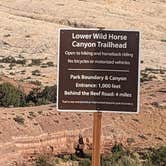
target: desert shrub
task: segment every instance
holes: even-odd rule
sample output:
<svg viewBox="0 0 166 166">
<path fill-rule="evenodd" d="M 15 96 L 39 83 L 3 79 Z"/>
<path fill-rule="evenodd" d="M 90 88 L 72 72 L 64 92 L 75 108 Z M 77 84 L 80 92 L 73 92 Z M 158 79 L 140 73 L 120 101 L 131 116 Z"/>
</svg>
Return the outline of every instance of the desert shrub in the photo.
<svg viewBox="0 0 166 166">
<path fill-rule="evenodd" d="M 43 84 L 39 81 L 37 80 L 33 81 L 33 80 L 29 82 L 35 85 L 40 86 Z M 30 78 L 29 77 L 29 79 L 30 79 Z"/>
<path fill-rule="evenodd" d="M 166 147 L 161 147 L 157 149 L 153 148 L 152 147 L 149 151 L 144 154 L 144 159 L 146 160 L 145 165 L 148 166 L 148 165 L 153 166 L 165 166 L 166 164 Z"/>
<path fill-rule="evenodd" d="M 151 105 L 157 108 L 159 108 L 159 103 L 157 102 L 152 102 Z"/>
<path fill-rule="evenodd" d="M 24 70 L 20 71 L 21 74 L 25 74 L 26 72 L 26 70 Z"/>
<path fill-rule="evenodd" d="M 137 160 L 133 158 L 130 156 L 123 156 L 116 162 L 118 163 L 114 163 L 114 166 L 141 166 L 142 165 L 139 160 Z"/>
<path fill-rule="evenodd" d="M 29 103 L 34 103 L 34 105 L 36 105 L 45 104 L 41 102 L 40 88 L 35 88 L 31 91 L 30 91 L 26 98 L 26 102 Z"/>
<path fill-rule="evenodd" d="M 111 166 L 109 165 L 114 166 L 141 166 L 141 163 L 139 159 L 139 155 L 137 153 L 137 155 L 129 151 L 122 146 L 122 144 L 115 144 L 112 148 L 112 149 L 110 153 L 111 154 L 103 155 L 101 157 L 101 165 L 104 166 Z"/>
<path fill-rule="evenodd" d="M 89 159 L 83 159 L 79 161 L 79 166 L 91 166 L 91 160 Z"/>
<path fill-rule="evenodd" d="M 25 100 L 25 95 L 17 88 L 11 84 L 9 83 L 4 83 L 0 85 L 0 106 L 8 107 L 11 106 L 24 106 L 26 105 Z"/>
<path fill-rule="evenodd" d="M 15 73 L 13 72 L 8 73 L 11 75 L 15 75 Z"/>
<path fill-rule="evenodd" d="M 16 122 L 19 124 L 23 125 L 25 120 L 24 118 L 20 116 L 15 116 L 17 117 L 13 118 L 15 121 Z"/>
<path fill-rule="evenodd" d="M 46 63 L 42 63 L 40 67 L 42 68 L 53 67 L 54 65 L 54 63 L 50 61 Z"/>
<path fill-rule="evenodd" d="M 24 64 L 26 64 L 26 60 L 24 59 L 18 59 L 17 61 L 16 59 L 16 64 L 26 65 Z"/>
<path fill-rule="evenodd" d="M 10 56 L 6 57 L 4 57 L 4 58 L 0 60 L 0 62 L 5 63 L 16 63 L 16 61 L 14 57 Z"/>
<path fill-rule="evenodd" d="M 33 103 L 37 103 L 37 98 L 38 90 L 40 89 L 37 88 L 35 88 L 31 91 L 30 91 L 26 98 L 26 102 L 28 103 L 32 102 Z"/>
<path fill-rule="evenodd" d="M 127 138 L 127 143 L 130 144 L 134 143 L 135 142 L 134 138 Z"/>
<path fill-rule="evenodd" d="M 32 70 L 32 75 L 39 76 L 41 75 L 39 70 L 34 70 L 33 72 Z"/>
<path fill-rule="evenodd" d="M 14 63 L 10 63 L 9 66 L 10 70 L 11 69 L 15 66 L 17 65 Z"/>
<path fill-rule="evenodd" d="M 43 64 L 39 67 L 43 68 L 47 68 L 48 66 L 45 64 Z"/>
<path fill-rule="evenodd" d="M 76 154 L 71 154 L 71 160 L 74 161 L 79 161 L 79 159 Z"/>
<path fill-rule="evenodd" d="M 29 103 L 35 103 L 33 104 L 38 105 L 47 104 L 51 102 L 56 102 L 56 84 L 55 86 L 51 86 L 51 87 L 46 86 L 42 91 L 38 88 L 33 89 L 27 96 L 26 98 L 26 102 Z"/>
<path fill-rule="evenodd" d="M 166 39 L 161 39 L 161 42 L 166 42 Z"/>
<path fill-rule="evenodd" d="M 61 158 L 57 157 L 58 156 L 50 155 L 42 155 L 42 154 L 36 157 L 38 158 L 35 159 L 35 163 L 34 166 L 57 166 L 61 164 L 59 163 L 63 163 L 67 162 L 63 160 L 65 159 Z M 71 161 L 70 159 L 66 161 Z M 69 157 L 71 156 L 69 155 L 68 155 Z"/>
<path fill-rule="evenodd" d="M 124 152 L 124 148 L 122 144 L 115 144 L 112 148 L 111 152 L 114 153 L 120 152 Z"/>
<path fill-rule="evenodd" d="M 43 155 L 40 156 L 39 155 L 35 161 L 35 166 L 54 166 L 56 165 L 52 164 L 49 158 L 50 157 L 47 157 Z"/>
<path fill-rule="evenodd" d="M 62 160 L 63 158 L 63 162 L 65 162 L 70 161 L 71 157 L 71 155 L 63 155 Z"/>
<path fill-rule="evenodd" d="M 41 91 L 41 96 L 47 100 L 52 102 L 55 103 L 56 101 L 57 89 L 56 85 L 52 86 L 48 87 L 50 86 L 46 86 L 42 92 Z"/>
<path fill-rule="evenodd" d="M 7 63 L 14 64 L 18 64 L 25 65 L 26 64 L 26 60 L 24 58 L 20 59 L 15 59 L 14 57 L 10 56 L 6 57 L 4 57 L 4 58 L 0 60 L 1 63 Z"/>
<path fill-rule="evenodd" d="M 38 111 L 38 114 L 42 114 L 44 112 L 42 111 Z"/>
<path fill-rule="evenodd" d="M 50 61 L 46 63 L 48 64 L 47 65 L 52 67 L 53 65 L 54 67 L 54 63 Z"/>
<path fill-rule="evenodd" d="M 47 85 L 42 91 L 40 88 L 34 88 L 34 89 L 30 91 L 28 95 L 26 95 L 18 88 L 9 83 L 4 83 L 0 85 L 0 106 L 8 107 L 11 106 L 15 107 L 26 106 L 30 106 L 47 104 L 53 102 L 55 103 L 56 101 L 56 85 L 48 87 Z"/>
<path fill-rule="evenodd" d="M 144 70 L 141 70 L 141 74 L 140 81 L 143 82 L 151 81 L 156 78 L 154 74 L 153 76 L 152 73 L 153 69 L 149 68 L 145 68 Z"/>
<path fill-rule="evenodd" d="M 0 65 L 0 68 L 6 68 L 2 65 Z"/>
<path fill-rule="evenodd" d="M 30 64 L 31 66 L 34 65 L 39 66 L 41 63 L 41 59 L 32 59 L 32 63 Z"/>
<path fill-rule="evenodd" d="M 145 149 L 134 152 L 135 151 L 130 151 L 125 148 L 120 144 L 115 144 L 110 152 L 111 153 L 101 155 L 101 166 L 165 166 L 166 164 L 166 147 L 161 147 L 157 149 L 153 148 Z M 75 164 L 81 166 L 90 166 L 91 164 L 91 155 L 86 155 L 82 158 L 78 157 L 74 154 L 60 154 L 57 156 L 52 155 L 48 156 L 44 156 L 44 155 L 38 157 L 35 161 L 36 165 L 34 166 L 55 166 L 60 164 L 61 163 L 65 164 L 67 162 L 73 165 Z"/>
<path fill-rule="evenodd" d="M 138 137 L 140 137 L 142 139 L 147 140 L 147 138 L 143 135 L 139 134 Z"/>
<path fill-rule="evenodd" d="M 29 116 L 34 117 L 36 117 L 35 113 L 31 111 L 29 112 Z"/>
</svg>

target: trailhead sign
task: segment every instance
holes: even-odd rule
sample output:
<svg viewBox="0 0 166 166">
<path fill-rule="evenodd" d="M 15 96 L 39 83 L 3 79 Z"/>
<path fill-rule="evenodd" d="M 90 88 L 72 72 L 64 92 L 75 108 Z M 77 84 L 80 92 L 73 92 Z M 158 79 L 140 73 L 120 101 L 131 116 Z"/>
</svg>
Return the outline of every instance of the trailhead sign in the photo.
<svg viewBox="0 0 166 166">
<path fill-rule="evenodd" d="M 59 33 L 59 51 L 58 74 L 58 99 L 57 104 L 58 110 L 63 111 L 101 112 L 101 111 L 116 112 L 122 112 L 131 113 L 138 112 L 139 102 L 139 41 L 140 35 L 138 31 L 103 30 L 93 29 L 61 29 Z"/>
</svg>

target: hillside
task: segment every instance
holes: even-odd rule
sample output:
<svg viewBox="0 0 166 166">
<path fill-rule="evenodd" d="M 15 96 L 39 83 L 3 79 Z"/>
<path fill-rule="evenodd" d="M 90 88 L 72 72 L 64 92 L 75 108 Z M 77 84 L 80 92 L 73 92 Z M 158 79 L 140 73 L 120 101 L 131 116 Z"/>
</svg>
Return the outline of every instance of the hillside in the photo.
<svg viewBox="0 0 166 166">
<path fill-rule="evenodd" d="M 55 154 L 65 152 L 69 153 L 74 152 L 74 143 L 78 141 L 78 136 L 81 132 L 85 141 L 87 150 L 91 150 L 92 136 L 92 114 L 88 113 L 65 113 L 57 112 L 55 105 L 45 105 L 45 106 L 18 108 L 0 108 L 0 162 L 4 165 L 8 160 L 10 164 L 14 160 L 24 161 L 24 157 L 26 158 L 27 154 L 31 155 L 35 153 L 41 153 L 48 150 L 52 146 Z M 137 115 L 129 115 L 117 114 L 103 113 L 102 127 L 103 125 L 102 134 L 102 151 L 105 152 L 109 151 L 112 146 L 115 142 L 123 143 L 124 145 L 133 149 L 137 148 L 156 147 L 166 145 L 166 105 L 165 100 L 166 96 L 165 91 L 165 84 L 157 82 L 151 82 L 142 86 L 141 91 L 141 112 Z M 22 121 L 18 119 L 23 119 Z"/>
<path fill-rule="evenodd" d="M 166 0 L 160 0 L 69 0 L 48 0 L 0 0 L 0 83 L 5 82 L 9 82 L 17 86 L 22 86 L 26 94 L 32 89 L 36 87 L 43 87 L 47 85 L 51 86 L 56 84 L 57 59 L 58 55 L 58 34 L 59 28 L 93 28 L 104 27 L 108 29 L 139 30 L 141 33 L 141 77 L 142 81 L 141 88 L 140 114 L 136 115 L 130 115 L 103 113 L 102 128 L 102 152 L 109 151 L 111 146 L 116 142 L 121 142 L 126 146 L 132 149 L 136 148 L 157 147 L 166 144 L 166 76 Z M 92 114 L 88 113 L 65 113 L 57 112 L 55 104 L 34 107 L 12 108 L 0 108 L 0 166 L 23 165 L 23 161 L 33 154 L 53 150 L 55 154 L 65 152 L 74 152 L 73 146 L 77 139 L 80 132 L 86 141 L 86 149 L 91 151 L 92 135 Z"/>
<path fill-rule="evenodd" d="M 19 0 L 15 1 L 9 0 L 0 0 L 0 31 L 1 29 L 0 38 L 0 59 L 10 56 L 16 59 L 25 60 L 27 61 L 23 64 L 17 64 L 13 66 L 8 63 L 1 63 L 1 73 L 15 79 L 34 82 L 36 79 L 45 85 L 50 85 L 55 84 L 56 80 L 57 53 L 58 49 L 57 47 L 58 39 L 58 29 L 66 27 L 85 27 L 89 28 L 104 27 L 108 29 L 114 29 L 139 30 L 141 33 L 141 65 L 142 69 L 146 68 L 159 69 L 166 69 L 166 58 L 165 54 L 166 50 L 166 28 L 165 30 L 166 24 L 165 20 L 166 14 L 165 10 L 166 8 L 166 4 L 164 0 L 118 0 L 120 1 L 112 0 L 101 1 L 91 0 L 72 0 L 69 2 L 65 0 L 56 0 L 58 1 L 50 0 L 49 1 L 43 0 Z M 34 70 L 39 70 L 36 74 L 31 75 Z M 166 76 L 163 75 L 161 79 L 162 79 Z M 37 62 L 33 60 L 37 58 Z"/>
</svg>

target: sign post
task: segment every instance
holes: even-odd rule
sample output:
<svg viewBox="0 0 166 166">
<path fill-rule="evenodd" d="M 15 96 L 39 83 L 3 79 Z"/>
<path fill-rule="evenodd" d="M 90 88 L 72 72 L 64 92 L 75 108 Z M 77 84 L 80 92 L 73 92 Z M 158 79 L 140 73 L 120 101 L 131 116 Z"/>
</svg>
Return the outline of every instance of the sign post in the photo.
<svg viewBox="0 0 166 166">
<path fill-rule="evenodd" d="M 93 114 L 93 147 L 92 162 L 92 166 L 100 166 L 100 150 L 101 144 L 100 146 L 101 140 L 101 127 L 102 113 L 100 112 L 96 112 L 94 113 Z"/>
<path fill-rule="evenodd" d="M 101 124 L 102 112 L 127 113 L 139 113 L 139 64 L 140 60 L 139 55 L 139 45 L 140 35 L 138 31 L 109 30 L 87 29 L 61 29 L 59 35 L 59 48 L 58 71 L 57 106 L 59 111 L 78 112 L 94 112 L 93 135 L 93 166 L 97 166 L 100 165 L 100 150 L 101 128 Z"/>
</svg>

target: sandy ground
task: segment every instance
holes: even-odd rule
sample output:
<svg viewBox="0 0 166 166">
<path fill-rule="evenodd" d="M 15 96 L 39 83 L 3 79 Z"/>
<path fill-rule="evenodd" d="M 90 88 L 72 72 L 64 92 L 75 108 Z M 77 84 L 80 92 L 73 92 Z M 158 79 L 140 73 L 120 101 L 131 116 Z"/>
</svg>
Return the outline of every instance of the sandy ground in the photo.
<svg viewBox="0 0 166 166">
<path fill-rule="evenodd" d="M 32 154 L 36 149 L 38 150 L 42 147 L 55 146 L 55 153 L 60 152 L 59 148 L 63 147 L 63 152 L 66 148 L 74 143 L 67 137 L 74 137 L 78 138 L 79 133 L 83 134 L 84 140 L 92 138 L 92 127 L 93 117 L 91 113 L 67 113 L 57 112 L 55 105 L 44 105 L 46 106 L 18 108 L 0 108 L 0 163 L 5 166 L 12 163 L 16 160 L 20 160 L 20 156 L 25 155 L 29 150 Z M 115 141 L 123 143 L 126 146 L 130 148 L 140 148 L 164 146 L 166 145 L 166 100 L 165 102 L 166 94 L 165 83 L 153 82 L 155 81 L 142 85 L 141 93 L 140 114 L 131 115 L 103 113 L 102 124 L 102 147 L 103 151 L 108 151 Z M 24 123 L 20 124 L 15 119 L 16 117 L 20 117 L 24 119 Z M 57 138 L 53 135 L 60 135 L 61 136 L 59 145 L 57 145 Z M 133 139 L 132 143 L 127 141 Z"/>
<path fill-rule="evenodd" d="M 66 0 L 48 0 L 50 1 L 42 0 L 18 0 L 14 1 L 10 0 L 0 0 L 0 59 L 9 56 L 17 58 L 21 57 L 27 60 L 25 66 L 17 65 L 11 68 L 10 69 L 9 64 L 0 64 L 4 66 L 4 68 L 0 68 L 0 73 L 15 79 L 27 81 L 33 81 L 37 80 L 46 85 L 53 85 L 56 81 L 57 57 L 58 29 L 65 27 L 86 27 L 90 28 L 103 27 L 110 29 L 139 30 L 141 33 L 141 68 L 164 69 L 166 68 L 166 28 L 166 24 L 165 20 L 166 16 L 166 0 L 135 0 L 137 1 L 129 0 L 102 0 L 98 1 L 94 0 L 71 0 L 70 2 Z M 41 65 L 37 66 L 30 66 L 32 59 L 41 59 Z M 41 66 L 49 61 L 53 62 L 54 66 L 43 68 Z M 32 71 L 37 70 L 41 71 L 40 76 L 32 75 Z"/>
</svg>

